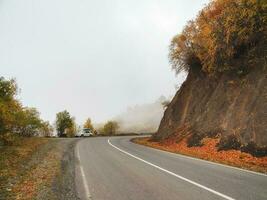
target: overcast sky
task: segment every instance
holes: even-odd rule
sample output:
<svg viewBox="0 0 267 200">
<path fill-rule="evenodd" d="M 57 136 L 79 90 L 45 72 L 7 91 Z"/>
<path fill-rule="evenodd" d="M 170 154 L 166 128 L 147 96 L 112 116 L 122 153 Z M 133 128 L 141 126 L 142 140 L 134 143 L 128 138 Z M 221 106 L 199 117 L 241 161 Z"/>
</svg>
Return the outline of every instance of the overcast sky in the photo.
<svg viewBox="0 0 267 200">
<path fill-rule="evenodd" d="M 0 0 L 0 75 L 9 78 L 15 77 L 21 90 L 19 97 L 24 105 L 35 107 L 40 111 L 43 118 L 52 122 L 55 120 L 55 113 L 67 109 L 80 122 L 90 116 L 94 122 L 102 122 L 111 118 L 124 111 L 129 106 L 153 102 L 162 95 L 167 96 L 175 95 L 175 85 L 179 84 L 184 80 L 182 76 L 175 77 L 168 61 L 168 48 L 171 38 L 182 30 L 187 21 L 195 17 L 198 11 L 209 1 L 206 0 L 70 0 Z"/>
</svg>

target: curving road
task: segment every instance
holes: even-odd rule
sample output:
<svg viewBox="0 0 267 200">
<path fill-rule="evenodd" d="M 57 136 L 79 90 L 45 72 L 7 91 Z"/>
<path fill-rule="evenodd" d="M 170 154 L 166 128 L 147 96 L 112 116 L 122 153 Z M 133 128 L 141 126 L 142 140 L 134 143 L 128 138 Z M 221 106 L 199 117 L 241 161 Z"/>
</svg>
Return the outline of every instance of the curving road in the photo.
<svg viewBox="0 0 267 200">
<path fill-rule="evenodd" d="M 99 137 L 83 139 L 77 145 L 76 151 L 78 160 L 76 172 L 77 172 L 76 184 L 78 193 L 81 199 L 106 200 L 205 200 L 217 200 L 224 199 L 231 200 L 235 199 L 246 200 L 267 200 L 267 175 L 255 173 L 226 166 L 179 155 L 158 150 L 135 144 L 129 141 L 132 137 Z"/>
</svg>

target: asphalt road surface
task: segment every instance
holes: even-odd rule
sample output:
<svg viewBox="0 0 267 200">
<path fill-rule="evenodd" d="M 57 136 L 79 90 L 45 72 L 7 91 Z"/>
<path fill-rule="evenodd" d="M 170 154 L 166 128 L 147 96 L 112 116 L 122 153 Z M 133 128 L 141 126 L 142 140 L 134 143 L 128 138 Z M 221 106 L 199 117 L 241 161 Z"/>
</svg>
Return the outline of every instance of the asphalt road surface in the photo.
<svg viewBox="0 0 267 200">
<path fill-rule="evenodd" d="M 263 174 L 255 173 L 226 166 L 166 152 L 135 144 L 129 141 L 133 137 L 95 137 L 81 140 L 77 145 L 76 151 L 78 160 L 77 165 L 77 170 L 79 174 L 76 179 L 77 191 L 82 199 L 105 200 L 206 200 L 214 200 L 225 199 L 230 200 L 234 199 L 245 200 L 267 200 L 267 176 Z"/>
</svg>

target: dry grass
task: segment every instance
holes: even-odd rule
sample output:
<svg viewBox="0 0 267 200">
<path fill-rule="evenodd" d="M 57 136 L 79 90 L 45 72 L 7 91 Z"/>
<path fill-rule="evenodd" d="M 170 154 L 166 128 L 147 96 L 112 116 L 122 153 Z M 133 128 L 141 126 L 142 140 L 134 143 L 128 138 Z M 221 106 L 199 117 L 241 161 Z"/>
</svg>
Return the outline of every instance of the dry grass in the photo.
<svg viewBox="0 0 267 200">
<path fill-rule="evenodd" d="M 209 138 L 204 138 L 202 141 L 204 145 L 200 147 L 187 147 L 187 141 L 186 143 L 187 138 L 182 139 L 178 144 L 174 138 L 170 138 L 160 142 L 156 142 L 151 140 L 149 136 L 144 138 L 136 138 L 131 141 L 143 145 L 175 153 L 177 153 L 203 159 L 233 166 L 237 167 L 251 170 L 264 173 L 267 173 L 267 156 L 259 158 L 253 156 L 247 153 L 242 152 L 238 150 L 218 151 L 216 145 L 219 141 L 219 139 Z"/>
<path fill-rule="evenodd" d="M 50 148 L 43 156 L 39 157 L 39 160 L 35 161 L 35 165 L 30 169 L 32 170 L 25 171 L 25 173 L 24 177 L 20 180 L 19 181 L 13 189 L 14 194 L 16 194 L 15 198 L 18 199 L 29 200 L 34 199 L 43 188 L 44 187 L 51 187 L 51 184 L 53 180 L 57 175 L 60 171 L 61 153 L 58 149 L 53 147 L 52 149 Z"/>
<path fill-rule="evenodd" d="M 17 197 L 19 193 L 30 195 L 33 193 L 31 189 L 34 184 L 26 180 L 30 178 L 35 171 L 36 163 L 32 162 L 30 163 L 33 155 L 37 153 L 41 146 L 43 146 L 48 143 L 49 139 L 45 138 L 19 138 L 10 146 L 4 146 L 0 148 L 0 199 L 22 199 Z M 27 199 L 25 195 L 23 199 Z M 20 186 L 23 185 L 23 188 Z"/>
</svg>

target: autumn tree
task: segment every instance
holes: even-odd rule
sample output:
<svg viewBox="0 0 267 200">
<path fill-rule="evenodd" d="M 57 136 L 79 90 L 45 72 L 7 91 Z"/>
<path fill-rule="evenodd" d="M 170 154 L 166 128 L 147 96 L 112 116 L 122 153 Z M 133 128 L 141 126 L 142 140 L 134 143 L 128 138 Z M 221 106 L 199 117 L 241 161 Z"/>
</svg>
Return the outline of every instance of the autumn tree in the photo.
<svg viewBox="0 0 267 200">
<path fill-rule="evenodd" d="M 35 136 L 39 135 L 41 129 L 43 125 L 43 121 L 40 119 L 40 115 L 36 108 L 33 108 L 25 107 L 18 113 L 17 118 L 16 127 L 14 131 L 18 134 L 22 136 Z"/>
<path fill-rule="evenodd" d="M 78 126 L 76 125 L 74 117 L 71 118 L 71 122 L 70 126 L 65 129 L 65 133 L 67 137 L 74 137 L 78 130 Z"/>
<path fill-rule="evenodd" d="M 264 58 L 267 46 L 267 14 L 267 0 L 214 0 L 203 9 L 200 12 L 195 20 L 188 22 L 182 33 L 174 37 L 171 43 L 169 56 L 173 68 L 178 74 L 181 70 L 185 71 L 194 70 L 201 70 L 208 74 L 219 72 L 232 71 L 241 74 L 247 72 L 251 67 L 255 67 L 255 61 L 267 59 Z"/>
<path fill-rule="evenodd" d="M 68 111 L 65 110 L 56 114 L 56 127 L 57 133 L 59 137 L 62 137 L 66 136 L 66 132 L 65 134 L 66 129 L 68 129 L 72 128 L 73 124 L 73 119 L 70 115 Z"/>
<path fill-rule="evenodd" d="M 0 139 L 5 145 L 12 141 L 15 136 L 34 136 L 39 135 L 41 130 L 43 126 L 43 121 L 41 120 L 39 112 L 34 108 L 23 107 L 21 103 L 17 99 L 16 97 L 18 89 L 17 85 L 15 80 L 13 79 L 8 80 L 0 76 Z"/>
<path fill-rule="evenodd" d="M 54 131 L 53 126 L 48 122 L 50 121 L 44 121 L 43 123 L 42 121 L 42 125 L 40 129 L 40 135 L 46 137 L 51 137 L 53 134 L 53 129 Z"/>
<path fill-rule="evenodd" d="M 85 128 L 90 129 L 93 133 L 95 129 L 94 128 L 92 124 L 92 122 L 90 118 L 88 118 L 85 122 L 83 126 L 83 128 Z"/>
<path fill-rule="evenodd" d="M 17 85 L 14 79 L 8 80 L 7 81 L 4 77 L 0 77 L 0 138 L 4 143 L 8 143 L 10 135 L 12 134 L 14 127 L 15 122 L 16 124 L 16 118 L 17 114 L 21 109 L 21 105 L 18 100 L 17 101 L 15 97 L 16 95 L 18 90 Z"/>
<path fill-rule="evenodd" d="M 106 135 L 112 135 L 116 134 L 117 131 L 119 127 L 118 123 L 115 121 L 109 121 L 104 125 L 103 129 L 103 133 Z"/>
</svg>

